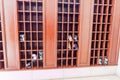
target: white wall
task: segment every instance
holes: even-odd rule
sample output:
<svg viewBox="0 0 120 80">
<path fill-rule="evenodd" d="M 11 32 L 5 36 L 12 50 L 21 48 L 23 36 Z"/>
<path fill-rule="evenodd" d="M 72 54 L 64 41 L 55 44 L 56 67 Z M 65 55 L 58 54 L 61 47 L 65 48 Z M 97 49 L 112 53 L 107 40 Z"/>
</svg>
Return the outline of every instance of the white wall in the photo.
<svg viewBox="0 0 120 80">
<path fill-rule="evenodd" d="M 117 73 L 120 77 L 120 47 L 119 49 L 119 57 L 118 66 Z"/>
</svg>

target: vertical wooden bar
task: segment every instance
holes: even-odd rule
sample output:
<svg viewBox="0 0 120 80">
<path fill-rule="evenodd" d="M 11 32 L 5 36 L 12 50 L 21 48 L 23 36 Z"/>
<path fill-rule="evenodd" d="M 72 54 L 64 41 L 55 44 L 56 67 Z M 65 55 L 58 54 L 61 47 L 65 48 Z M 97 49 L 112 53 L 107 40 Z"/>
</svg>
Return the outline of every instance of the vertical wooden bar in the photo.
<svg viewBox="0 0 120 80">
<path fill-rule="evenodd" d="M 113 12 L 113 18 L 111 28 L 112 26 L 111 35 L 111 39 L 110 37 L 111 41 L 110 49 L 109 60 L 109 65 L 117 65 L 118 60 L 119 48 L 118 43 L 119 39 L 118 34 L 119 36 L 119 24 L 118 24 L 120 21 L 120 19 L 117 17 L 120 16 L 119 12 L 120 14 L 120 11 L 117 9 L 120 7 L 119 3 L 120 5 L 120 0 L 113 0 L 114 2 L 113 7 L 114 5 L 114 10 L 112 10 Z"/>
<path fill-rule="evenodd" d="M 81 3 L 81 14 L 80 12 L 81 16 L 81 21 L 80 19 L 81 24 L 80 27 L 81 25 L 80 32 L 80 36 L 79 34 L 80 38 L 80 52 L 79 56 L 80 54 L 79 59 L 79 66 L 89 66 L 90 59 L 89 61 L 90 56 L 91 44 L 91 36 L 92 26 L 91 28 L 92 24 L 92 21 L 93 17 L 92 19 L 93 13 L 93 0 L 82 0 Z"/>
<path fill-rule="evenodd" d="M 56 58 L 55 59 L 57 53 L 55 51 L 56 47 L 56 43 L 58 43 L 54 40 L 56 39 L 56 34 L 55 36 L 56 32 L 55 34 L 56 29 L 55 25 L 56 21 L 56 16 L 55 15 L 57 14 L 56 11 L 57 10 L 55 4 L 57 4 L 56 1 L 58 0 L 46 0 L 46 36 L 45 34 L 46 38 L 46 53 L 45 58 L 46 58 L 45 62 L 45 66 L 46 68 L 50 67 L 48 68 L 55 67 L 57 62 L 55 61 L 57 61 Z"/>
<path fill-rule="evenodd" d="M 4 15 L 5 20 L 5 24 L 6 28 L 5 27 L 6 36 L 6 40 L 7 44 L 6 42 L 7 54 L 7 63 L 6 68 L 9 69 L 18 69 L 19 67 L 19 65 L 18 58 L 19 60 L 18 55 L 18 51 L 16 50 L 17 44 L 16 46 L 17 41 L 16 36 L 17 38 L 16 26 L 15 25 L 16 21 L 17 21 L 15 17 L 16 17 L 17 14 L 15 12 L 17 11 L 15 10 L 16 4 L 16 0 L 11 0 L 13 1 L 9 0 L 4 0 L 4 13 L 5 17 Z"/>
</svg>

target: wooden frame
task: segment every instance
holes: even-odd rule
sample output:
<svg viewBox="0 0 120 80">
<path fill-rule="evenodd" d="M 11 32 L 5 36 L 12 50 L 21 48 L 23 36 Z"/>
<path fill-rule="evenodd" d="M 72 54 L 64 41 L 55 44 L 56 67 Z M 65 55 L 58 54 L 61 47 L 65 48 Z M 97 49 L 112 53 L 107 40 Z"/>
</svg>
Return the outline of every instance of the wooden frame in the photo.
<svg viewBox="0 0 120 80">
<path fill-rule="evenodd" d="M 2 29 L 3 47 L 4 57 L 4 65 L 5 63 L 4 69 L 9 70 L 26 70 L 56 68 L 66 68 L 79 67 L 98 66 L 102 66 L 117 65 L 118 59 L 118 53 L 119 49 L 118 45 L 119 41 L 118 34 L 119 36 L 119 18 L 118 18 L 120 11 L 116 9 L 120 8 L 120 1 L 118 0 L 0 0 L 0 7 L 2 18 L 1 17 Z M 102 55 L 102 64 L 99 64 L 100 55 L 102 50 L 104 55 L 105 55 L 104 51 L 107 51 L 107 55 L 105 56 Z M 70 43 L 70 46 L 75 46 L 77 45 L 78 50 L 73 48 L 69 49 L 68 50 L 69 45 Z M 40 58 L 39 53 L 42 49 L 42 53 L 43 51 L 42 59 Z M 107 57 L 107 64 L 103 64 L 104 62 L 105 57 Z M 73 40 L 77 34 L 78 41 Z M 31 66 L 25 67 L 27 66 L 29 61 Z M 96 52 L 93 56 L 92 55 L 92 51 Z M 70 36 L 72 39 L 72 41 L 69 40 Z M 61 9 L 58 7 L 61 7 L 62 11 L 58 11 Z M 42 24 L 42 28 L 38 26 Z M 34 65 L 33 60 L 36 63 L 34 67 Z M 43 66 L 39 66 L 39 61 L 41 65 Z M 112 1 L 115 3 L 111 4 L 111 2 Z M 61 45 L 59 49 L 58 50 L 59 45 Z M 42 46 L 44 48 L 38 48 Z M 60 54 L 60 56 L 58 52 L 62 52 Z M 59 65 L 58 61 L 61 61 Z M 90 60 L 93 59 L 93 62 Z M 60 35 L 62 35 L 61 37 L 60 39 Z M 94 45 L 93 47 L 93 43 L 95 43 Z M 95 40 L 91 39 L 94 38 Z M 26 62 L 23 64 L 21 63 Z M 20 7 L 25 7 L 23 8 Z M 96 9 L 94 8 L 97 7 Z M 19 46 L 22 45 L 21 47 Z M 68 53 L 71 52 L 70 54 Z M 74 53 L 77 52 L 76 54 Z"/>
</svg>

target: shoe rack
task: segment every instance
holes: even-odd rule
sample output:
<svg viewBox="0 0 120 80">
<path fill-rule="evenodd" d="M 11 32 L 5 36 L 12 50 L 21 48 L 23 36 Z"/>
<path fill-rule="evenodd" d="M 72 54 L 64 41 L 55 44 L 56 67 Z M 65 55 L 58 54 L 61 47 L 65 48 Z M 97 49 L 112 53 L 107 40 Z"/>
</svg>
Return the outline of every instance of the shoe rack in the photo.
<svg viewBox="0 0 120 80">
<path fill-rule="evenodd" d="M 118 9 L 120 1 L 120 0 L 0 0 L 0 70 L 37 70 L 44 69 L 67 68 L 85 67 L 98 66 L 104 66 L 117 65 L 118 59 L 118 51 L 119 47 L 118 43 L 119 39 L 118 35 L 119 33 L 119 20 L 118 16 L 120 16 L 120 12 Z"/>
</svg>

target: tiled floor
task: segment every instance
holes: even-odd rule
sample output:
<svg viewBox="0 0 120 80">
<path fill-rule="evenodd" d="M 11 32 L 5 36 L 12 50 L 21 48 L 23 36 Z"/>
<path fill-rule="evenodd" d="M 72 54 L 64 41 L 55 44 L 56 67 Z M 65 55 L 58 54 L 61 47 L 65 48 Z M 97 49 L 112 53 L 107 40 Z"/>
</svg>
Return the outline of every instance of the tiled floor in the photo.
<svg viewBox="0 0 120 80">
<path fill-rule="evenodd" d="M 101 76 L 91 77 L 86 77 L 76 78 L 64 79 L 52 79 L 55 80 L 120 80 L 120 76 L 119 78 L 117 75 L 109 75 L 105 76 Z"/>
</svg>

